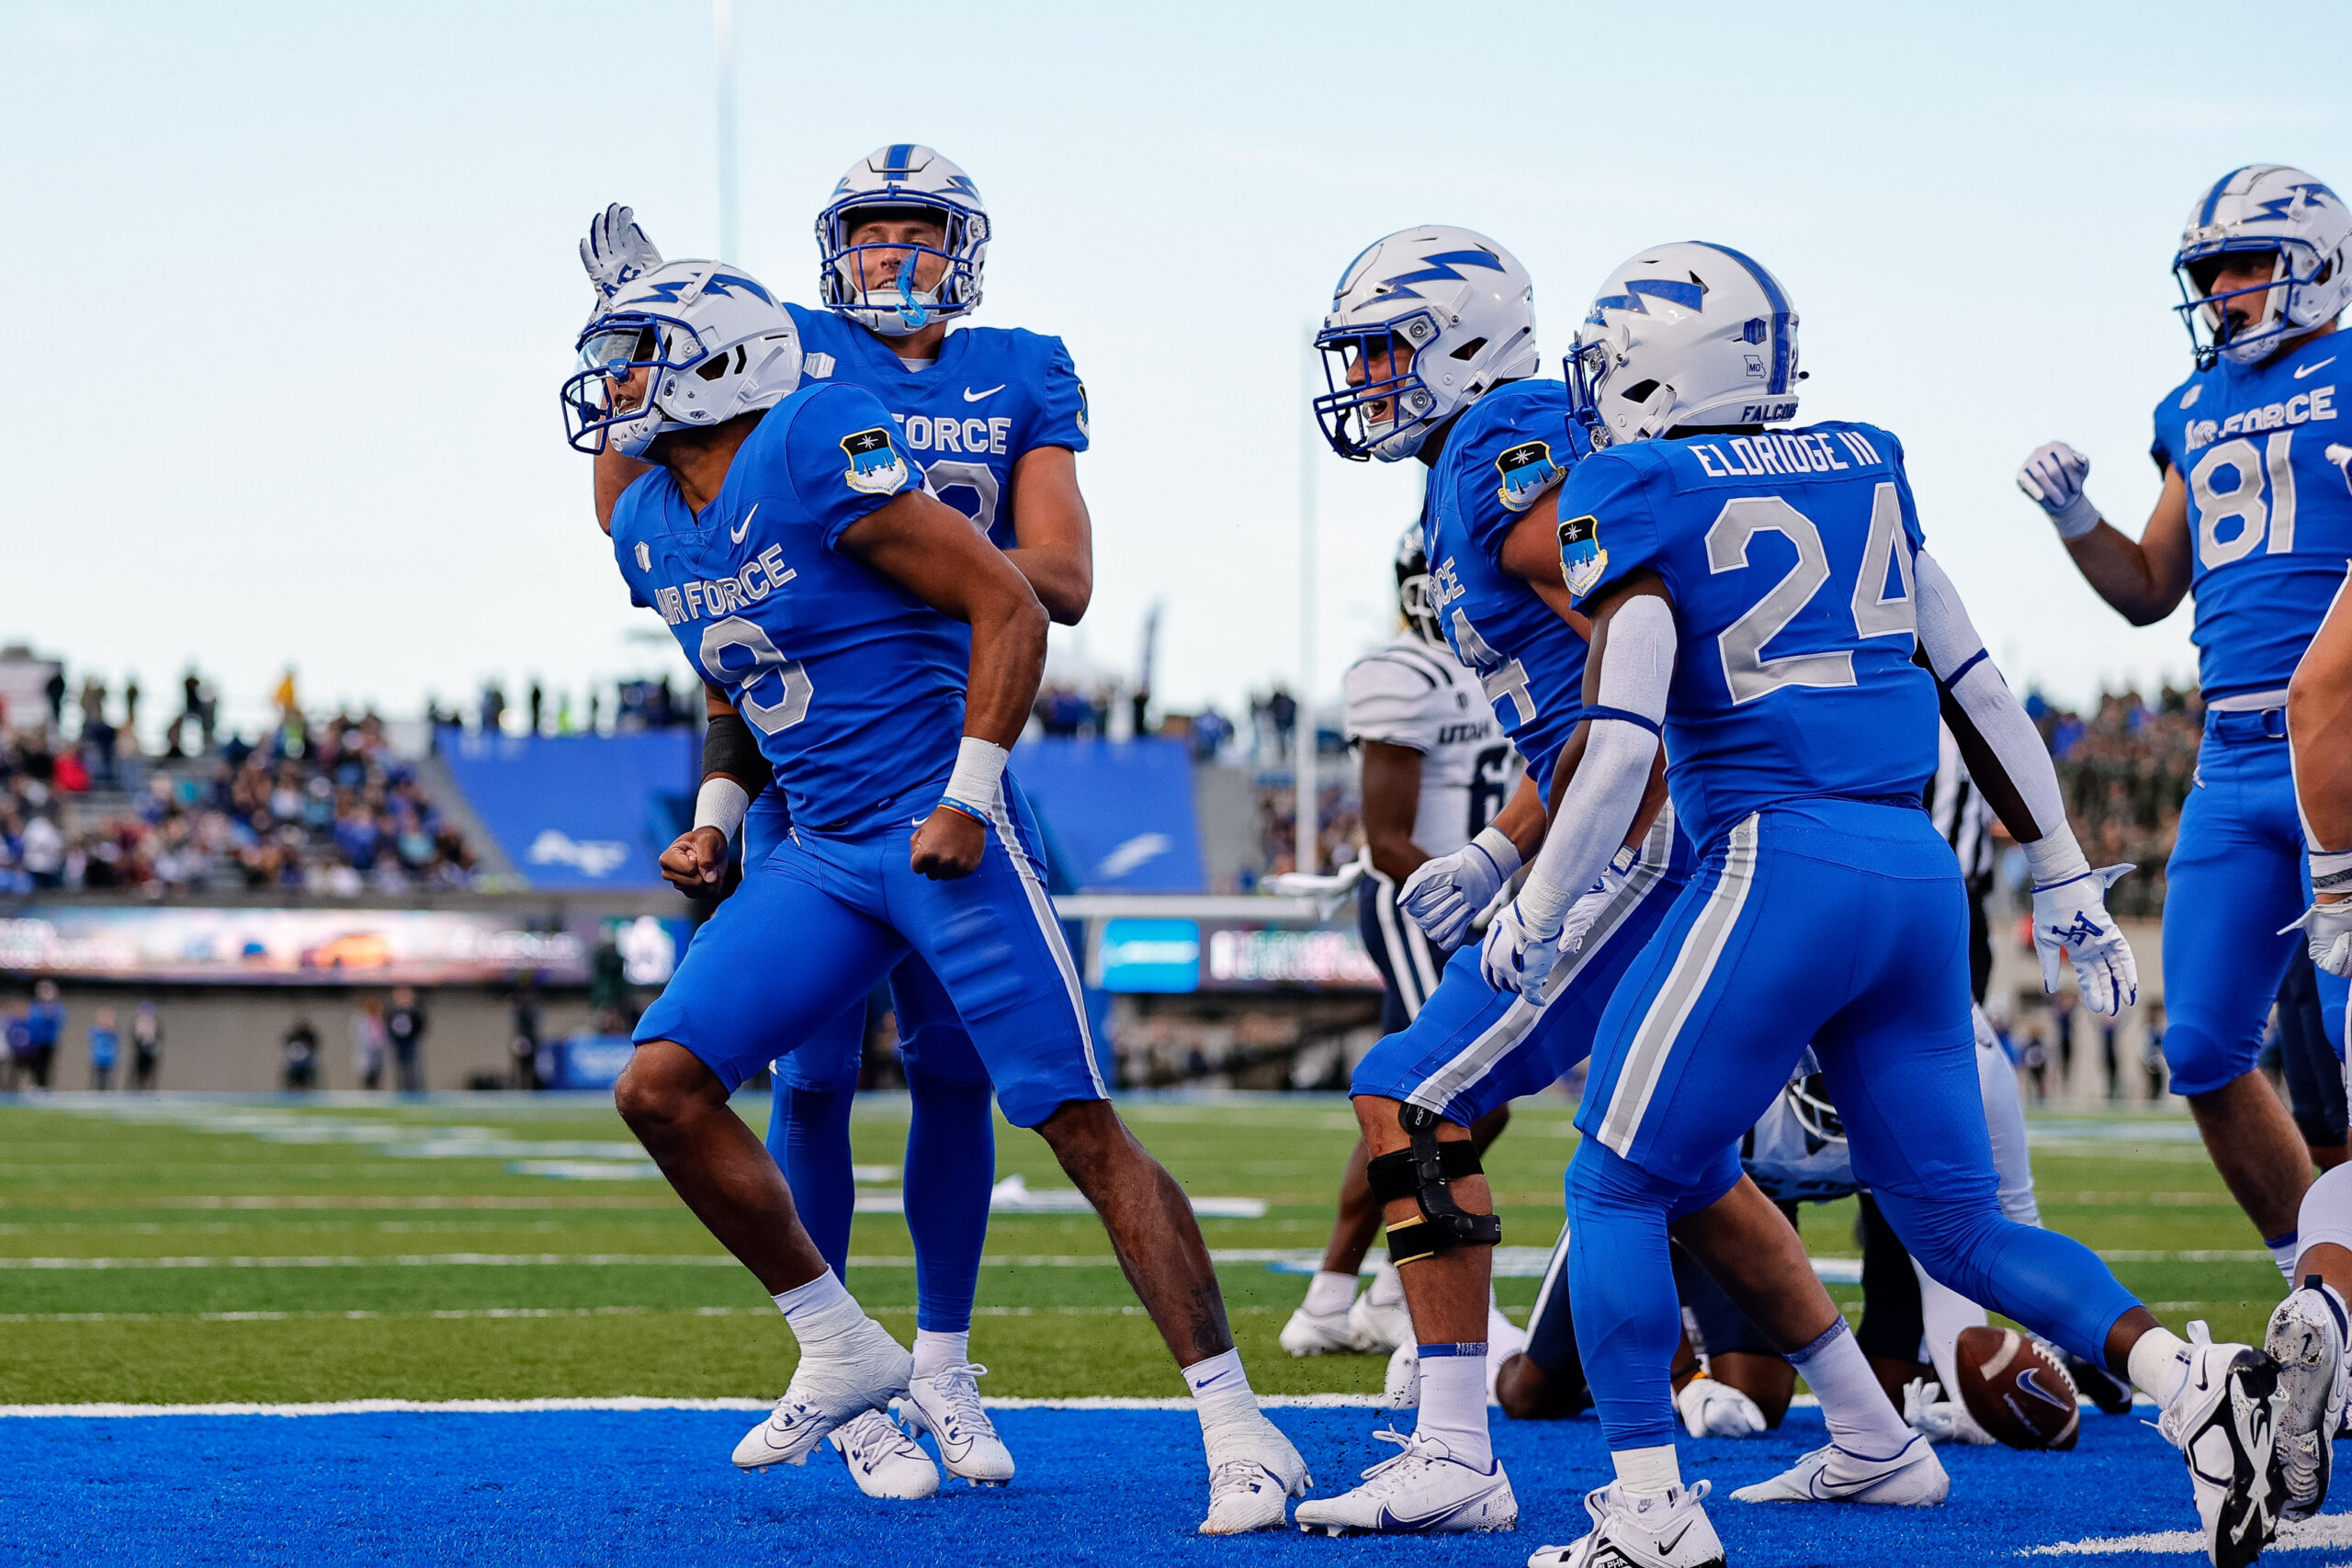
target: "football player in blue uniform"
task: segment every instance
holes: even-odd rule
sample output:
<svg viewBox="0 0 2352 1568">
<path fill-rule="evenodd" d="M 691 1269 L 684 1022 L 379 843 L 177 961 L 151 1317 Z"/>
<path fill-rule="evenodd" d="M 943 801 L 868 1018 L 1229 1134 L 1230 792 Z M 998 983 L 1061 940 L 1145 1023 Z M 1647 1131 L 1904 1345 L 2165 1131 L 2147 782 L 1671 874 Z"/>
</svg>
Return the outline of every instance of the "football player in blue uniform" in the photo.
<svg viewBox="0 0 2352 1568">
<path fill-rule="evenodd" d="M 1491 1247 L 1500 1237 L 1471 1126 L 1515 1096 L 1542 1089 L 1585 1055 L 1610 993 L 1683 885 L 1690 857 L 1658 787 L 1649 803 L 1657 817 L 1628 827 L 1618 855 L 1575 913 L 1585 943 L 1521 996 L 1486 979 L 1468 929 L 1540 840 L 1564 749 L 1583 711 L 1584 636 L 1560 579 L 1553 502 L 1566 461 L 1566 387 L 1536 378 L 1532 285 L 1521 265 L 1493 241 L 1459 228 L 1420 227 L 1385 237 L 1344 270 L 1319 337 L 1331 381 L 1315 413 L 1341 457 L 1421 460 L 1430 469 L 1422 518 L 1431 606 L 1455 655 L 1476 674 L 1501 726 L 1529 763 L 1525 783 L 1496 821 L 1459 851 L 1428 860 L 1406 881 L 1399 902 L 1439 946 L 1459 949 L 1409 1027 L 1383 1040 L 1359 1065 L 1351 1086 L 1369 1158 L 1366 1168 L 1405 1286 L 1414 1335 L 1417 1430 L 1351 1493 L 1300 1505 L 1295 1518 L 1308 1531 L 1400 1533 L 1511 1529 L 1518 1506 L 1492 1450 L 1487 1417 Z M 1676 1234 L 1725 1280 L 1750 1315 L 1793 1350 L 1817 1334 L 1819 1314 L 1836 1315 L 1791 1226 L 1752 1184 L 1737 1183 Z M 1947 1478 L 1924 1440 L 1905 1459 L 1901 1477 L 1861 1501 L 1943 1495 Z"/>
<path fill-rule="evenodd" d="M 1957 861 L 1919 805 L 1938 761 L 1938 707 L 2034 872 L 2033 931 L 2048 987 L 2068 953 L 2087 1004 L 2110 1015 L 2137 997 L 2136 966 L 2102 899 L 2120 868 L 2090 869 L 2065 823 L 2055 772 L 2036 731 L 1989 661 L 1949 580 L 1925 550 L 1898 442 L 1883 429 L 1839 422 L 1783 430 L 1797 413 L 1796 312 L 1780 283 L 1751 259 L 1719 245 L 1677 243 L 1639 253 L 1603 284 L 1569 356 L 1571 414 L 1592 441 L 1558 495 L 1560 571 L 1591 621 L 1578 762 L 1521 893 L 1489 926 L 1482 960 L 1496 984 L 1521 991 L 1578 946 L 1569 912 L 1609 864 L 1638 815 L 1663 743 L 1674 810 L 1701 853 L 1699 868 L 1612 997 L 1600 1026 L 1567 1180 L 1574 1326 L 1617 1475 L 1588 1496 L 1591 1533 L 1531 1560 L 1549 1565 L 1612 1560 L 1678 1568 L 1724 1561 L 1698 1485 L 1681 1485 L 1668 1366 L 1680 1325 L 1668 1247 L 1668 1224 L 1740 1181 L 1739 1139 L 1781 1090 L 1810 1042 L 1843 1119 L 1856 1176 L 1929 1276 L 2131 1379 L 2158 1400 L 2162 1431 L 2186 1452 L 2211 1556 L 2224 1566 L 2250 1562 L 2276 1530 L 2280 1472 L 2270 1441 L 2277 1366 L 2259 1349 L 2186 1342 L 2164 1329 L 2079 1242 L 2005 1218 L 1975 1077 L 1965 899 Z M 1797 1365 L 1824 1398 L 1830 1444 L 1750 1495 L 1762 1502 L 1868 1481 L 1916 1442 L 1858 1355 L 1831 1365 L 1819 1353 L 1853 1337 L 1833 1310 Z M 1849 1375 L 1871 1395 L 1826 1404 Z"/>
<path fill-rule="evenodd" d="M 991 221 L 973 180 L 929 146 L 891 143 L 853 164 L 817 219 L 821 310 L 785 305 L 801 336 L 805 377 L 855 384 L 876 394 L 891 414 L 899 446 L 920 466 L 924 488 L 962 512 L 1021 570 L 1055 622 L 1076 624 L 1091 596 L 1091 525 L 1074 465 L 1088 441 L 1085 393 L 1060 340 L 1013 329 L 956 327 L 979 304 Z M 979 1485 L 1010 1480 L 1014 1462 L 979 1402 L 968 1337 L 995 1171 L 989 1085 L 969 1038 L 923 959 L 911 954 L 892 972 L 891 989 L 912 1114 L 903 1170 L 904 1211 L 918 1258 L 915 1374 L 904 1412 L 918 1429 L 932 1432 L 948 1471 Z M 864 1054 L 865 1007 L 859 1002 L 777 1065 L 767 1137 L 820 1249 L 845 1275 L 854 1195 L 848 1122 Z M 741 819 L 743 867 L 761 867 L 790 825 L 786 801 L 742 717 L 716 692 L 709 694 L 704 787 L 712 806 L 664 867 L 690 893 L 724 892 L 705 876 L 729 857 L 721 826 L 741 810 L 737 791 L 755 797 Z M 929 1495 L 938 1481 L 929 1458 L 886 1416 L 872 1413 L 849 1423 L 833 1439 L 861 1487 L 873 1495 Z M 593 227 L 581 253 L 601 295 L 661 261 L 628 208 L 613 207 Z M 643 467 L 609 448 L 597 464 L 600 513 Z"/>
<path fill-rule="evenodd" d="M 621 1112 L 688 1205 L 774 1295 L 802 1342 L 802 1359 L 775 1414 L 737 1448 L 739 1466 L 797 1463 L 831 1430 L 907 1390 L 912 1359 L 860 1311 L 800 1224 L 778 1166 L 728 1105 L 743 1078 L 805 1046 L 910 952 L 922 954 L 965 1027 L 1011 1122 L 1037 1130 L 1106 1224 L 1121 1263 L 1196 1393 L 1212 1476 L 1206 1534 L 1275 1526 L 1307 1478 L 1294 1449 L 1259 1411 L 1228 1331 L 1215 1275 L 1182 1190 L 1130 1136 L 1107 1102 L 1074 966 L 1046 892 L 1034 823 L 1003 763 L 1029 713 L 1042 668 L 1046 616 L 1021 572 L 958 513 L 922 491 L 886 410 L 863 388 L 802 381 L 795 323 L 752 277 L 720 263 L 680 261 L 632 278 L 581 338 L 582 366 L 564 386 L 573 445 L 654 461 L 619 497 L 610 520 L 614 554 L 637 603 L 658 609 L 697 669 L 741 714 L 786 792 L 794 825 L 785 840 L 698 932 L 669 986 L 638 1024 L 638 1051 L 616 1090 Z"/>
</svg>

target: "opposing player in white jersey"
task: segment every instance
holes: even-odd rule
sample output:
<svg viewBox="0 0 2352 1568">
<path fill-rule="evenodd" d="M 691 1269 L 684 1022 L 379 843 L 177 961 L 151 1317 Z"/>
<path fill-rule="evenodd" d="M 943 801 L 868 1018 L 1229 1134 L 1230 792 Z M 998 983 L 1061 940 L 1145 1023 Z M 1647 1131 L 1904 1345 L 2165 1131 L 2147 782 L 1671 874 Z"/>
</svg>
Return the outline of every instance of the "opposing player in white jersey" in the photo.
<svg viewBox="0 0 2352 1568">
<path fill-rule="evenodd" d="M 1432 857 L 1455 853 L 1488 827 L 1516 789 L 1522 767 L 1476 680 L 1445 642 L 1431 603 L 1422 527 L 1417 522 L 1403 533 L 1395 558 L 1400 627 L 1385 644 L 1351 665 L 1343 679 L 1345 734 L 1360 753 L 1362 813 L 1366 840 L 1357 892 L 1362 939 L 1384 978 L 1383 1034 L 1405 1031 L 1434 988 L 1453 949 L 1437 944 L 1397 905 L 1398 887 Z M 1383 1260 L 1369 1291 L 1355 1296 L 1357 1274 L 1380 1226 L 1380 1208 L 1365 1174 L 1369 1147 L 1360 1139 L 1345 1170 L 1332 1238 L 1306 1300 L 1283 1327 L 1280 1342 L 1294 1355 L 1389 1352 L 1410 1340 L 1410 1319 L 1395 1264 Z M 1498 1106 L 1473 1124 L 1473 1137 L 1482 1154 L 1510 1119 L 1508 1106 Z"/>
<path fill-rule="evenodd" d="M 1056 623 L 1076 624 L 1091 597 L 1091 521 L 1076 479 L 1075 455 L 1088 445 L 1085 392 L 1059 339 L 1019 330 L 967 325 L 980 299 L 992 222 L 973 179 L 932 147 L 892 142 L 852 164 L 816 219 L 822 310 L 785 304 L 803 344 L 806 376 L 865 388 L 881 400 L 926 489 L 963 513 L 1016 565 Z M 933 1434 L 949 1472 L 979 1485 L 1008 1482 L 1016 1467 L 979 1401 L 968 1340 L 995 1168 L 989 1081 L 969 1036 L 924 960 L 912 954 L 894 970 L 890 987 L 911 1106 L 903 1203 L 917 1258 L 916 1377 L 902 1408 L 911 1426 Z M 766 1144 L 790 1182 L 811 1237 L 835 1271 L 845 1276 L 854 1191 L 848 1127 L 864 1051 L 865 1007 L 861 1001 L 775 1066 Z M 717 891 L 704 880 L 740 840 L 747 876 L 764 865 L 791 827 L 784 794 L 745 720 L 712 692 L 695 827 L 674 882 L 695 893 Z M 883 1412 L 865 1412 L 832 1439 L 863 1491 L 879 1497 L 931 1496 L 940 1478 L 928 1455 Z M 594 225 L 580 252 L 602 301 L 662 259 L 628 209 L 615 206 Z M 644 466 L 609 449 L 596 461 L 600 521 Z"/>
</svg>

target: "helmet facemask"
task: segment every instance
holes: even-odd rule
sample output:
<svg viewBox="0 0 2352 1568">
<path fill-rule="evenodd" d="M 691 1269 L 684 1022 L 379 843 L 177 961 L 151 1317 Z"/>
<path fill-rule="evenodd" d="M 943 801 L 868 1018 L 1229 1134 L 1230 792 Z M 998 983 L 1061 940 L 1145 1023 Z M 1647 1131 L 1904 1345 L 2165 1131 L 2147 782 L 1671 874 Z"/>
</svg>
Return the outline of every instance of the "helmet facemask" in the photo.
<svg viewBox="0 0 2352 1568">
<path fill-rule="evenodd" d="M 824 303 L 883 337 L 910 335 L 939 319 L 966 313 L 978 303 L 980 292 L 979 261 L 989 237 L 987 214 L 945 202 L 912 199 L 904 192 L 883 197 L 864 192 L 826 208 L 817 223 L 823 265 L 820 276 Z M 852 243 L 849 237 L 860 223 L 888 213 L 939 222 L 944 235 L 938 246 L 902 241 Z M 915 283 L 926 257 L 940 263 L 938 280 L 927 288 Z M 887 278 L 876 288 L 876 276 Z"/>
<path fill-rule="evenodd" d="M 1398 460 L 1417 453 L 1439 402 L 1419 369 L 1419 350 L 1437 337 L 1436 322 L 1427 311 L 1418 311 L 1409 317 L 1370 326 L 1327 328 L 1315 340 L 1326 375 L 1328 392 L 1313 400 L 1313 412 L 1329 444 L 1344 458 L 1362 462 L 1376 455 L 1384 461 Z M 1385 361 L 1388 373 L 1375 379 L 1370 369 L 1374 361 Z M 1365 372 L 1360 385 L 1350 381 L 1358 366 Z M 1403 369 L 1396 367 L 1398 357 L 1407 359 Z"/>
<path fill-rule="evenodd" d="M 670 263 L 639 281 L 620 308 L 593 319 L 578 338 L 579 363 L 560 389 L 571 446 L 592 455 L 611 448 L 631 458 L 643 458 L 662 434 L 672 429 L 712 429 L 738 416 L 772 406 L 796 389 L 802 358 L 793 323 L 756 280 L 704 261 Z"/>
<path fill-rule="evenodd" d="M 2174 267 L 2184 302 L 2177 307 L 2188 329 L 2200 368 L 2223 356 L 2241 364 L 2256 362 L 2276 349 L 2279 337 L 2299 329 L 2296 295 L 2300 286 L 2327 282 L 2332 269 L 2303 248 L 2280 244 L 2224 242 L 2211 248 L 2183 254 Z M 2211 288 L 2227 257 L 2266 253 L 2274 258 L 2268 281 L 2215 293 Z M 2229 305 L 2239 300 L 2247 321 L 2242 327 L 2232 322 Z"/>
<path fill-rule="evenodd" d="M 631 458 L 640 457 L 664 425 L 658 396 L 665 378 L 701 364 L 708 358 L 692 328 L 677 319 L 644 313 L 605 316 L 591 322 L 579 338 L 577 368 L 561 388 L 571 444 L 576 450 L 599 455 L 608 446 Z"/>
</svg>

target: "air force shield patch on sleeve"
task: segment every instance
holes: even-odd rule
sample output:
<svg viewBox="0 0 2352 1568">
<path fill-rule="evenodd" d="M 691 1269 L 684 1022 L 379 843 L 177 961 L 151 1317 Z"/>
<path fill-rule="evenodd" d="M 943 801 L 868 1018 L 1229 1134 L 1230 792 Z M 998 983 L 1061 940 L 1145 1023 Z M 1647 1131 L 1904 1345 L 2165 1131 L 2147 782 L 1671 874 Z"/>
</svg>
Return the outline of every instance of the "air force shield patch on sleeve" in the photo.
<svg viewBox="0 0 2352 1568">
<path fill-rule="evenodd" d="M 1607 550 L 1599 544 L 1597 517 L 1586 515 L 1562 522 L 1558 527 L 1565 582 L 1572 594 L 1579 598 L 1589 593 L 1606 572 L 1609 558 Z"/>
<path fill-rule="evenodd" d="M 1562 470 L 1554 461 L 1548 443 L 1535 439 L 1510 447 L 1498 456 L 1494 463 L 1501 480 L 1497 495 L 1503 505 L 1512 513 L 1525 513 L 1543 493 L 1562 478 Z"/>
<path fill-rule="evenodd" d="M 884 496 L 894 495 L 907 486 L 910 478 L 906 462 L 897 451 L 887 428 L 874 427 L 842 437 L 840 444 L 851 461 L 842 477 L 849 488 L 862 493 Z"/>
</svg>

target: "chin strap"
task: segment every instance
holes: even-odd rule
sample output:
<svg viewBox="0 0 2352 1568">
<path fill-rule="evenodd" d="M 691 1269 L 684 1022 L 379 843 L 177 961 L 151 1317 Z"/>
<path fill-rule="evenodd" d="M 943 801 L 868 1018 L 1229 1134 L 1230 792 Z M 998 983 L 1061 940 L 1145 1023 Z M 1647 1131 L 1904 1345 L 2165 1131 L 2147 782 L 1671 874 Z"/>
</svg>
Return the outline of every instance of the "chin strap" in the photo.
<svg viewBox="0 0 2352 1568">
<path fill-rule="evenodd" d="M 1400 1267 L 1465 1246 L 1496 1246 L 1502 1233 L 1498 1215 L 1465 1213 L 1452 1198 L 1448 1182 L 1483 1173 L 1476 1144 L 1467 1139 L 1441 1142 L 1436 1138 L 1437 1114 L 1424 1108 L 1406 1103 L 1399 1108 L 1399 1124 L 1409 1139 L 1409 1148 L 1373 1158 L 1366 1170 L 1374 1198 L 1383 1203 L 1413 1197 L 1419 1210 L 1419 1217 L 1387 1224 L 1390 1262 Z"/>
</svg>

